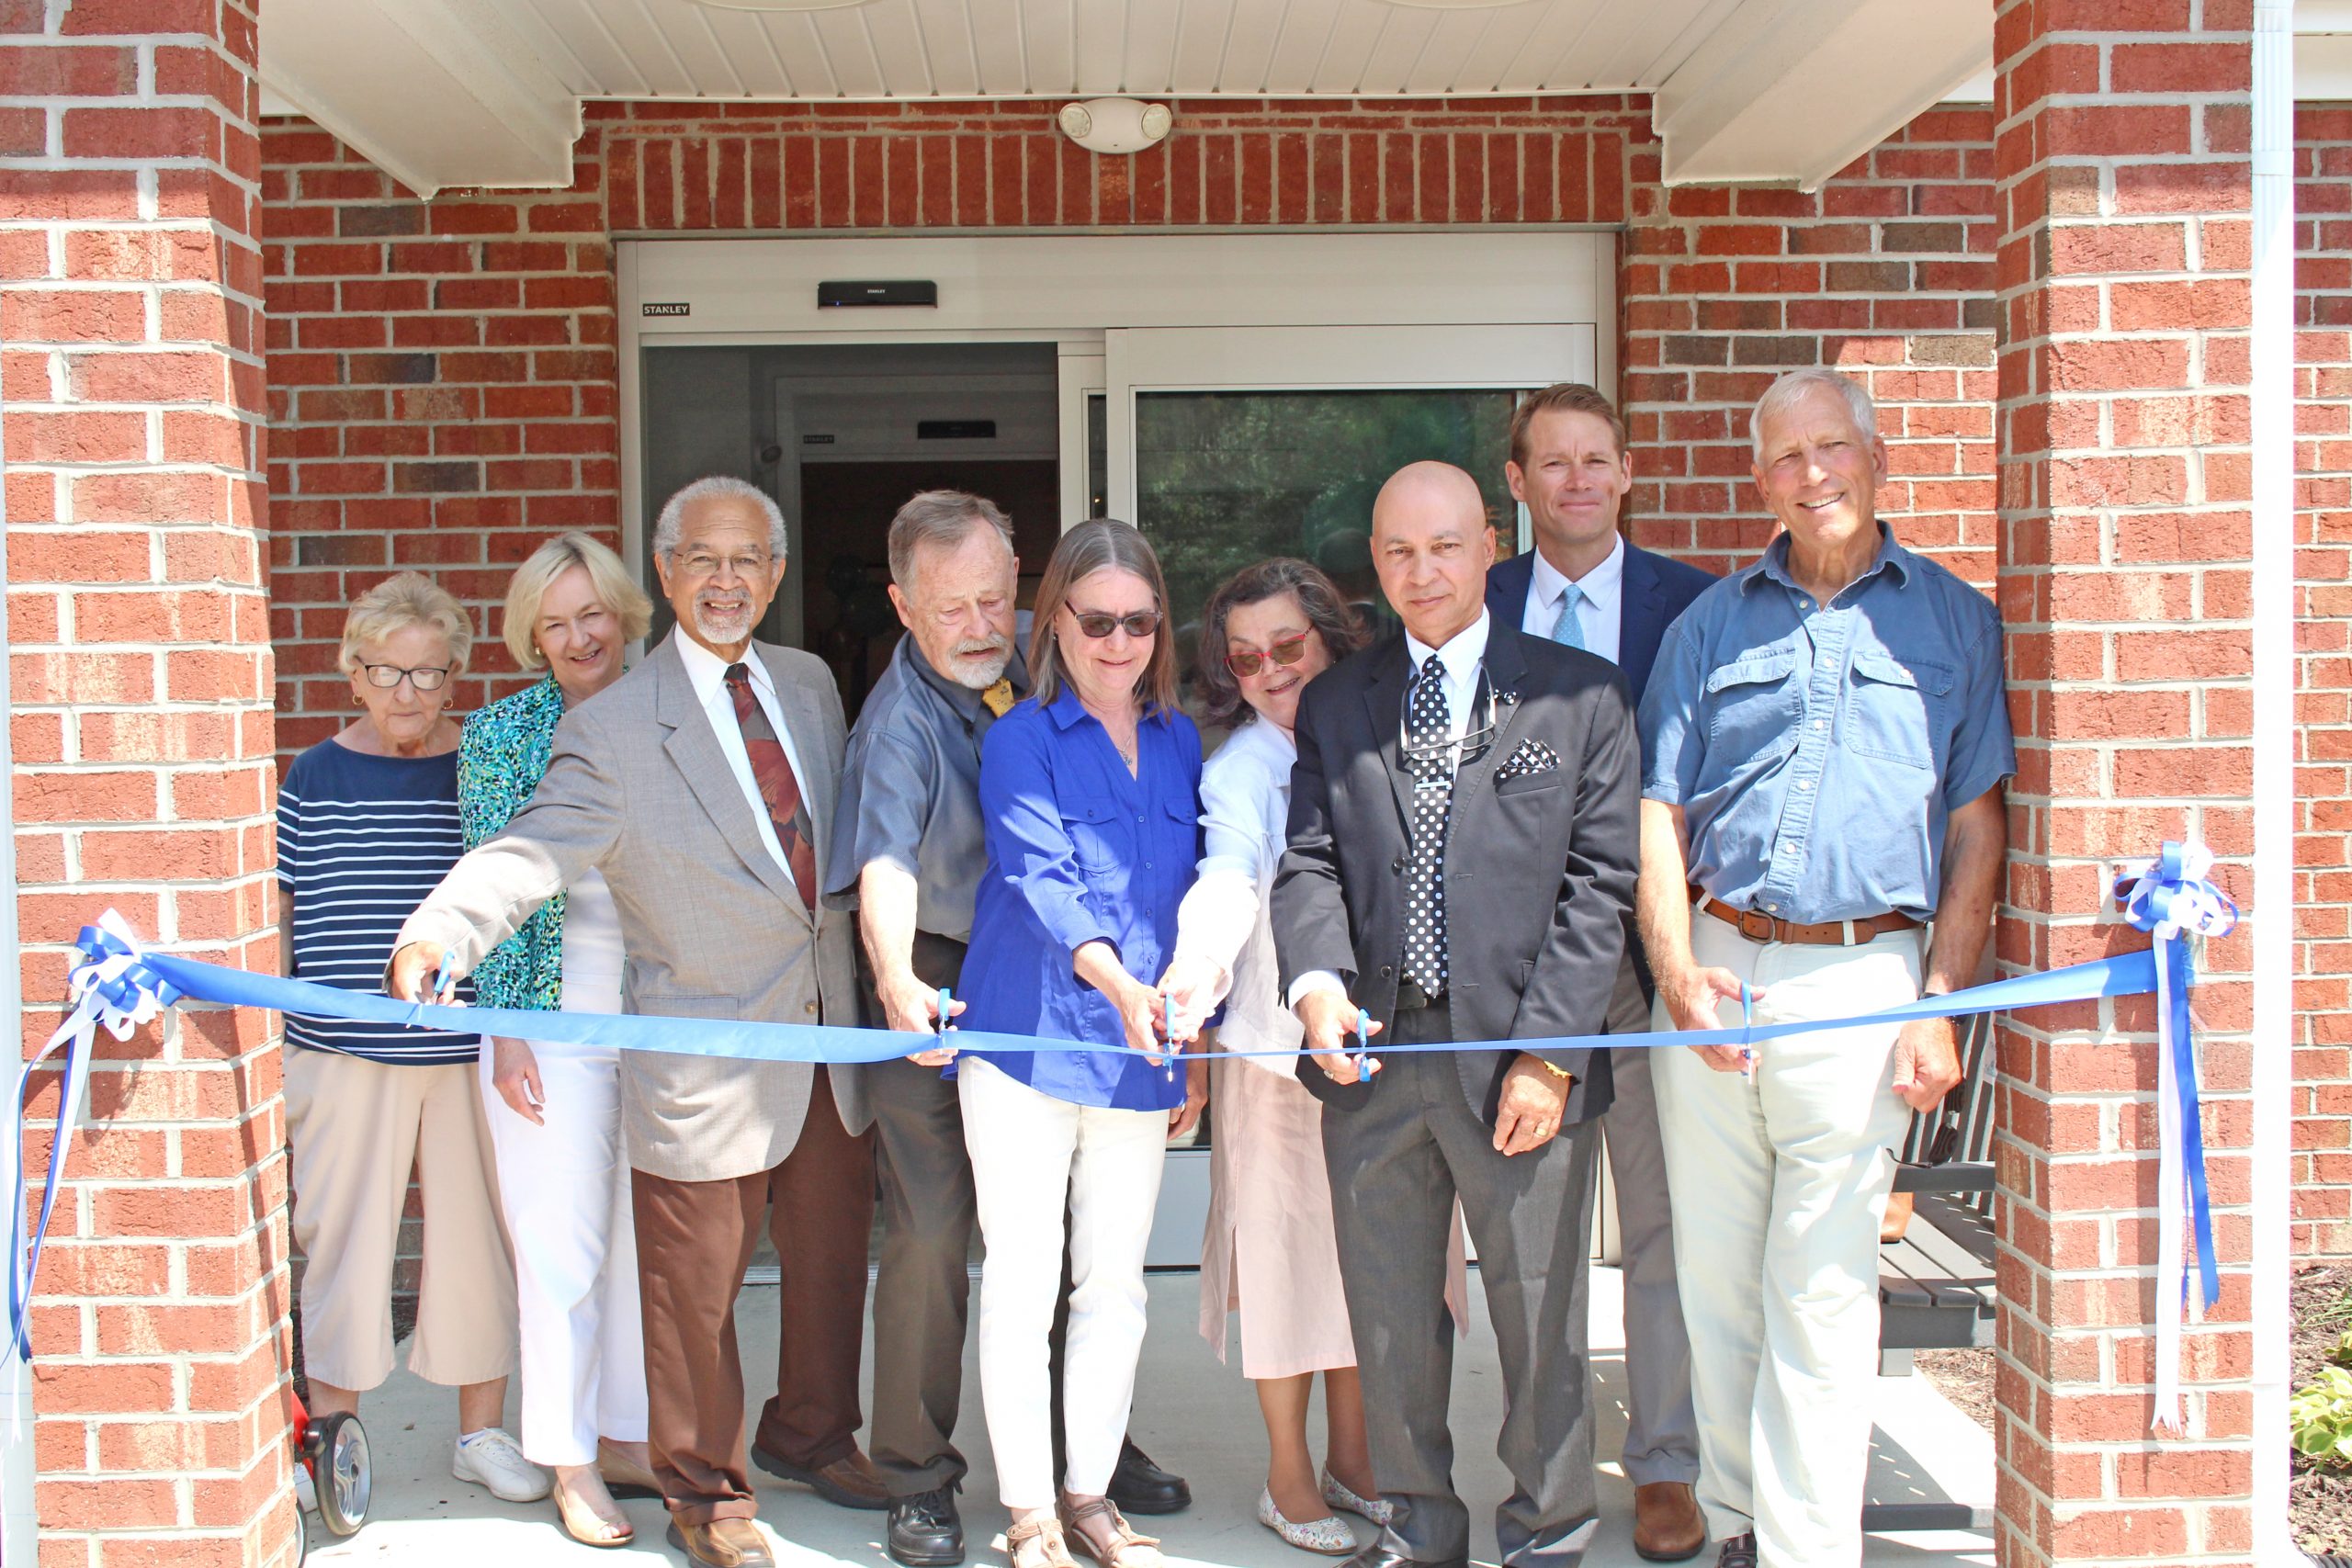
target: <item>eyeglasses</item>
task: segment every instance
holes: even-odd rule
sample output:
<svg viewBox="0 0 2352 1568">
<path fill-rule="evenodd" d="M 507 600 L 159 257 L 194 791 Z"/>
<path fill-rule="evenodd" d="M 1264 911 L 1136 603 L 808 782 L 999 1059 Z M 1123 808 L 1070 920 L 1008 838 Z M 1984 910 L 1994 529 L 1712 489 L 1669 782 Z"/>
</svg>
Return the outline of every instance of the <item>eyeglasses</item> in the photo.
<svg viewBox="0 0 2352 1568">
<path fill-rule="evenodd" d="M 396 688 L 406 679 L 420 693 L 436 691 L 444 685 L 452 670 L 445 667 L 425 667 L 407 668 L 386 664 L 363 664 L 358 667 L 365 672 L 368 683 L 375 688 L 389 690 Z"/>
<path fill-rule="evenodd" d="M 1236 677 L 1248 678 L 1256 676 L 1267 662 L 1284 667 L 1295 665 L 1305 657 L 1307 632 L 1300 632 L 1290 637 L 1277 639 L 1263 653 L 1250 649 L 1230 650 L 1225 660 L 1226 666 Z"/>
<path fill-rule="evenodd" d="M 721 558 L 700 551 L 675 558 L 677 566 L 689 577 L 698 579 L 715 575 L 722 564 L 729 570 L 730 575 L 747 579 L 753 579 L 765 573 L 771 566 L 771 558 L 764 554 L 750 554 Z"/>
<path fill-rule="evenodd" d="M 1138 639 L 1154 636 L 1161 624 L 1162 616 L 1159 611 L 1141 611 L 1121 615 L 1100 612 L 1085 612 L 1070 608 L 1069 612 L 1083 635 L 1091 640 L 1110 637 L 1114 629 L 1124 628 L 1130 637 Z"/>
</svg>

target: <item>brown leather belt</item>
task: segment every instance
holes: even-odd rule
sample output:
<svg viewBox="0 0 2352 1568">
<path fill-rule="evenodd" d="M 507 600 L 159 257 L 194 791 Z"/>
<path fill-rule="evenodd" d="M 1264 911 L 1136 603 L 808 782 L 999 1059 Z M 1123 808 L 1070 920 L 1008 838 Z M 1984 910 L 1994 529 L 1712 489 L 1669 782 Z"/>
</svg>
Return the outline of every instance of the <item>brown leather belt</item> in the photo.
<svg viewBox="0 0 2352 1568">
<path fill-rule="evenodd" d="M 1844 921 L 1804 923 L 1784 920 L 1758 910 L 1742 911 L 1693 887 L 1691 895 L 1701 910 L 1736 928 L 1751 941 L 1820 945 L 1854 945 L 1867 942 L 1881 935 L 1918 928 L 1921 922 L 1896 911 Z"/>
</svg>

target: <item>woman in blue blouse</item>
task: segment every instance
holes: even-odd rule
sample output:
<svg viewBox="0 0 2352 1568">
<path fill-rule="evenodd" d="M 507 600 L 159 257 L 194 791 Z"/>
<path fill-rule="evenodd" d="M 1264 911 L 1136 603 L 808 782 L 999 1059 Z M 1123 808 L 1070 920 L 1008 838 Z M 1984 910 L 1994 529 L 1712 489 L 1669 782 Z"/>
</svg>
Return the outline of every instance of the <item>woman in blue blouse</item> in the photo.
<svg viewBox="0 0 2352 1568">
<path fill-rule="evenodd" d="M 1179 710 L 1161 571 L 1150 547 L 1130 525 L 1096 519 L 1063 535 L 1039 588 L 1029 653 L 1033 694 L 988 731 L 978 784 L 988 856 L 966 963 L 963 1026 L 1163 1051 L 1158 977 L 1175 943 L 1178 910 L 1200 857 L 1198 731 Z M 1071 1544 L 1107 1568 L 1158 1568 L 1157 1542 L 1134 1532 L 1104 1495 L 1121 1447 L 1146 1321 L 1144 1260 L 1167 1139 L 1198 1120 L 1205 1084 L 1136 1055 L 1106 1050 L 967 1056 L 959 1069 L 960 1097 L 985 1248 L 978 1354 L 985 1408 L 1015 1568 L 1067 1568 Z M 1047 1343 L 1059 1286 L 1066 1209 L 1072 1274 L 1063 1400 L 1068 1466 L 1058 1492 L 1053 1473 Z"/>
<path fill-rule="evenodd" d="M 525 1455 L 554 1471 L 553 1496 L 565 1531 L 589 1546 L 625 1545 L 632 1532 L 605 1483 L 654 1489 L 646 1447 L 648 1416 L 628 1162 L 620 1130 L 617 1053 L 612 1049 L 494 1037 L 481 1059 L 481 1087 L 500 1173 L 500 1195 L 514 1258 L 523 1376 L 521 1435 Z M 548 765 L 555 729 L 564 712 L 621 678 L 623 645 L 649 630 L 651 605 L 615 553 L 585 534 L 570 531 L 545 543 L 514 571 L 505 601 L 503 639 L 522 670 L 546 670 L 546 678 L 477 712 L 464 724 L 458 765 L 458 804 L 467 850 L 490 840 L 530 798 Z M 600 873 L 593 873 L 547 903 L 475 969 L 474 985 L 482 1006 L 615 1013 L 622 1011 L 622 950 L 618 915 Z"/>
</svg>

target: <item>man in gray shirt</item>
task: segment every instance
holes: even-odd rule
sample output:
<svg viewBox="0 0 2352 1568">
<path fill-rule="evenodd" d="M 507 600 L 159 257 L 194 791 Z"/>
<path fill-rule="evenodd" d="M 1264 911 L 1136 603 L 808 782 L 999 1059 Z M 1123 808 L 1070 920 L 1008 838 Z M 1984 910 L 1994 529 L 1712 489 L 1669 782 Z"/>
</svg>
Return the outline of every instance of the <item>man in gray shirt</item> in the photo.
<svg viewBox="0 0 2352 1568">
<path fill-rule="evenodd" d="M 1016 642 L 1016 561 L 1009 520 L 992 502 L 957 491 L 929 491 L 912 497 L 892 520 L 888 546 L 892 602 L 908 631 L 867 699 L 846 744 L 837 819 L 823 878 L 828 905 L 858 908 L 868 1022 L 915 1032 L 936 1028 L 938 991 L 957 986 L 986 856 L 978 792 L 981 742 L 989 726 L 1027 692 Z M 949 1568 L 964 1560 L 965 1541 L 953 1495 L 967 1467 L 951 1441 L 959 1406 L 976 1203 L 956 1084 L 940 1074 L 953 1054 L 939 1049 L 860 1068 L 864 1102 L 877 1131 L 883 1240 L 874 1299 L 876 1345 L 871 1454 L 891 1494 L 887 1549 L 905 1568 Z M 1130 1513 L 1167 1513 L 1188 1505 L 1189 1488 L 1127 1444 L 1110 1493 Z"/>
</svg>

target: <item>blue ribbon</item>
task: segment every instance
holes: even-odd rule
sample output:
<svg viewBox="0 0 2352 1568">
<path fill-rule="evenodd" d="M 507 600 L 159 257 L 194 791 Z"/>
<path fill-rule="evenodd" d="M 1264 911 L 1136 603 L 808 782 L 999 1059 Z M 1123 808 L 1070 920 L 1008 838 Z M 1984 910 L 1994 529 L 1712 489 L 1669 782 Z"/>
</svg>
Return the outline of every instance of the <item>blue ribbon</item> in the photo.
<svg viewBox="0 0 2352 1568">
<path fill-rule="evenodd" d="M 2188 1278 L 2181 1258 L 2184 1197 L 2194 1236 L 2202 1305 L 2210 1311 L 2221 1293 L 2202 1134 L 2198 1061 L 2190 1007 L 2195 968 L 2188 937 L 2226 935 L 2238 923 L 2239 909 L 2207 876 L 2214 858 L 2201 841 L 2166 841 L 2156 859 L 2125 869 L 2113 890 L 2128 922 L 2153 937 L 2159 1013 L 2159 1227 L 2154 1427 L 2174 1433 L 2185 1429 L 2178 1387 L 2180 1325 L 2188 1292 Z"/>
<path fill-rule="evenodd" d="M 86 1073 L 90 1028 L 72 1033 L 77 1021 L 104 1022 L 120 1037 L 164 1008 L 187 1000 L 265 1009 L 311 1019 L 385 1023 L 677 1055 L 781 1062 L 856 1064 L 884 1062 L 937 1047 L 947 1033 L 963 1052 L 1112 1051 L 1144 1055 L 1133 1047 L 1012 1033 L 944 1029 L 944 996 L 941 1032 L 645 1015 L 619 1015 L 414 1003 L 144 950 L 110 912 L 103 924 L 82 929 L 74 980 L 79 1009 L 51 1046 L 64 1051 L 67 1074 Z M 2155 990 L 2157 971 L 2151 953 L 2140 952 L 2001 981 L 1851 1017 L 1758 1023 L 1745 1016 L 1739 1028 L 1385 1045 L 1382 1052 L 1562 1050 L 1752 1044 L 1783 1035 L 2044 1006 Z M 62 1104 L 44 1197 L 27 1256 L 22 1232 L 24 1204 L 17 1203 L 12 1258 L 26 1265 L 9 1281 L 10 1344 L 23 1355 L 31 1284 L 71 1131 L 72 1093 Z M 20 1081 L 17 1109 L 21 1122 L 35 1058 Z M 1301 1050 L 1261 1050 L 1229 1055 L 1296 1057 Z M 1360 1023 L 1358 1053 L 1371 1047 Z"/>
<path fill-rule="evenodd" d="M 226 1005 L 257 1007 L 312 1019 L 377 1022 L 670 1055 L 801 1063 L 867 1064 L 889 1060 L 934 1048 L 942 1042 L 933 1033 L 836 1025 L 814 1025 L 638 1014 L 616 1015 L 401 1002 L 389 997 L 225 967 L 164 953 L 145 953 L 144 968 L 192 999 Z M 2140 952 L 1932 997 L 1871 1013 L 1832 1019 L 1750 1023 L 1742 1027 L 1630 1034 L 1551 1036 L 1380 1046 L 1381 1052 L 1527 1051 L 1752 1043 L 1785 1035 L 2149 993 L 2155 987 L 2154 959 Z M 1144 1055 L 1138 1048 L 1084 1041 L 956 1028 L 949 1032 L 961 1053 L 1113 1052 Z M 1298 1049 L 1223 1053 L 1256 1056 L 1295 1056 L 1308 1054 Z"/>
</svg>

